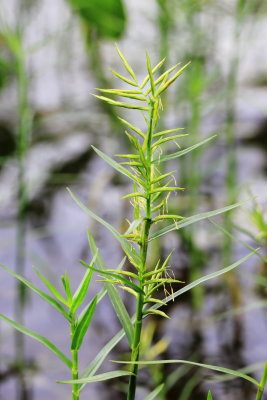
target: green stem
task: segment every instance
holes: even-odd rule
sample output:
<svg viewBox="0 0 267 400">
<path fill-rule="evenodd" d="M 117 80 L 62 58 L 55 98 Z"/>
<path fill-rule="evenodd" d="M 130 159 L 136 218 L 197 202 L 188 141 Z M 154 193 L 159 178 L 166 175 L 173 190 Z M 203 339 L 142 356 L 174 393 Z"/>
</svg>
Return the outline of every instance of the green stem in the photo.
<svg viewBox="0 0 267 400">
<path fill-rule="evenodd" d="M 21 38 L 18 33 L 17 42 L 17 47 L 13 52 L 16 59 L 16 68 L 18 99 L 18 123 L 16 143 L 16 154 L 18 166 L 18 183 L 17 198 L 18 202 L 17 221 L 16 244 L 16 252 L 15 269 L 17 273 L 24 275 L 26 258 L 26 226 L 28 197 L 27 192 L 27 187 L 25 175 L 25 161 L 28 153 L 31 125 L 31 111 L 28 99 L 29 84 L 27 75 L 26 62 L 24 51 Z M 15 306 L 15 317 L 17 322 L 23 325 L 25 304 L 27 295 L 25 284 L 24 286 L 20 281 L 17 285 L 17 290 Z M 20 332 L 16 332 L 15 337 L 16 360 L 20 368 L 23 368 L 25 355 L 24 354 L 24 337 Z M 23 400 L 26 396 L 27 389 L 22 369 L 19 374 L 18 394 L 18 398 Z"/>
<path fill-rule="evenodd" d="M 256 399 L 257 400 L 262 400 L 262 398 L 266 384 L 267 380 L 267 364 L 266 362 L 264 369 L 262 377 L 260 383 L 260 385 L 257 392 Z"/>
<path fill-rule="evenodd" d="M 79 378 L 78 361 L 78 350 L 73 350 L 71 351 L 72 355 L 72 380 L 76 380 Z M 72 400 L 79 400 L 79 384 L 72 384 Z M 71 324 L 71 339 L 73 335 L 75 328 L 75 322 L 73 317 L 73 320 Z"/>
<path fill-rule="evenodd" d="M 147 146 L 147 160 L 148 164 L 147 175 L 147 187 L 146 210 L 145 220 L 140 247 L 141 263 L 139 274 L 140 280 L 140 287 L 143 288 L 143 276 L 146 271 L 148 241 L 151 224 L 151 193 L 150 195 L 152 176 L 152 168 L 151 164 L 152 158 L 152 150 L 151 146 L 152 138 L 152 134 L 154 126 L 154 103 L 152 103 L 150 113 L 150 121 L 147 134 L 148 135 Z M 134 328 L 134 335 L 132 347 L 131 361 L 135 362 L 139 362 L 140 347 L 143 317 L 144 295 L 139 292 L 137 301 L 136 316 Z M 137 382 L 138 366 L 137 364 L 132 364 L 130 371 L 133 375 L 130 376 L 129 383 L 127 400 L 135 400 L 135 395 Z"/>
</svg>

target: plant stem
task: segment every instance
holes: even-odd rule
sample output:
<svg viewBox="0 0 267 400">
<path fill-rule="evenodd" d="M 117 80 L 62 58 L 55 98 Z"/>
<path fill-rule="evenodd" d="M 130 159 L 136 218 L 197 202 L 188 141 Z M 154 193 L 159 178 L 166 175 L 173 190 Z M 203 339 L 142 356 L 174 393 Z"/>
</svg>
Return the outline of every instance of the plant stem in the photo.
<svg viewBox="0 0 267 400">
<path fill-rule="evenodd" d="M 267 364 L 266 362 L 264 369 L 262 377 L 260 383 L 260 385 L 257 392 L 256 399 L 257 400 L 261 400 L 262 398 L 263 393 L 266 385 L 267 379 Z"/>
<path fill-rule="evenodd" d="M 72 355 L 72 380 L 76 380 L 79 378 L 78 361 L 78 350 L 73 350 L 71 351 Z M 79 385 L 77 384 L 72 384 L 72 400 L 79 400 Z M 73 320 L 71 324 L 71 338 L 72 338 L 74 333 L 75 327 L 75 321 L 73 317 Z"/>
<path fill-rule="evenodd" d="M 26 67 L 26 60 L 20 37 L 18 36 L 17 40 L 18 44 L 17 50 L 14 54 L 16 58 L 16 70 L 18 90 L 18 112 L 19 122 L 17 134 L 17 142 L 16 147 L 18 167 L 18 189 L 17 194 L 18 204 L 17 221 L 16 244 L 16 255 L 15 268 L 17 273 L 24 275 L 26 258 L 26 226 L 28 197 L 27 192 L 27 185 L 25 177 L 25 161 L 28 153 L 31 125 L 31 112 L 28 100 L 28 81 Z M 25 285 L 20 282 L 17 285 L 17 298 L 15 304 L 15 316 L 18 323 L 23 324 L 25 305 L 27 294 Z M 15 337 L 16 358 L 20 368 L 23 368 L 24 360 L 24 337 L 20 332 L 16 332 Z M 20 400 L 27 398 L 27 389 L 22 369 L 19 374 L 19 385 L 18 390 Z"/>
<path fill-rule="evenodd" d="M 151 149 L 152 136 L 154 125 L 154 103 L 152 103 L 150 113 L 150 121 L 147 133 L 147 161 L 148 165 L 147 172 L 147 184 L 146 211 L 141 242 L 140 247 L 141 265 L 139 273 L 140 281 L 140 287 L 143 288 L 143 276 L 146 271 L 147 254 L 148 246 L 148 241 L 151 224 L 151 194 L 152 168 L 151 164 L 152 158 L 152 147 Z M 139 361 L 140 346 L 141 338 L 143 317 L 144 295 L 139 292 L 137 302 L 136 316 L 134 328 L 134 335 L 132 347 L 131 361 L 135 362 Z M 130 376 L 129 383 L 127 400 L 134 400 L 135 396 L 137 380 L 138 364 L 132 364 L 130 370 L 133 375 Z"/>
</svg>

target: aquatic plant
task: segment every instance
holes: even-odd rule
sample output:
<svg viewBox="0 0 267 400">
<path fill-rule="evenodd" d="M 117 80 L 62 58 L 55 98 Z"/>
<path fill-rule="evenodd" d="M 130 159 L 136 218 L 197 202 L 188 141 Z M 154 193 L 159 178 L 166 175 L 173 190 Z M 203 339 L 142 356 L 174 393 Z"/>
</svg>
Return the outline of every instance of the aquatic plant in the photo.
<svg viewBox="0 0 267 400">
<path fill-rule="evenodd" d="M 172 251 L 164 261 L 159 260 L 152 268 L 148 268 L 149 248 L 152 241 L 170 232 L 190 225 L 201 220 L 218 215 L 238 207 L 238 203 L 219 209 L 188 217 L 168 213 L 168 202 L 170 194 L 184 190 L 175 183 L 174 171 L 161 173 L 160 165 L 170 160 L 183 156 L 210 141 L 213 137 L 206 139 L 187 148 L 162 156 L 161 147 L 174 142 L 187 134 L 180 133 L 181 127 L 158 132 L 157 125 L 161 111 L 161 95 L 183 72 L 188 64 L 178 69 L 179 63 L 157 77 L 156 75 L 165 60 L 160 61 L 155 67 L 151 66 L 150 57 L 146 56 L 148 74 L 140 84 L 136 75 L 119 48 L 116 48 L 129 77 L 113 71 L 114 75 L 129 85 L 131 89 L 99 89 L 102 95 L 94 95 L 99 99 L 117 107 L 136 110 L 142 113 L 146 129 L 134 125 L 126 119 L 120 120 L 128 129 L 125 133 L 133 148 L 133 153 L 116 155 L 122 162 L 117 162 L 101 151 L 95 148 L 96 153 L 116 170 L 131 180 L 133 184 L 133 191 L 122 198 L 130 200 L 133 207 L 133 217 L 126 232 L 122 235 L 112 226 L 89 209 L 70 191 L 71 196 L 86 213 L 108 229 L 120 244 L 132 267 L 132 271 L 123 269 L 125 258 L 117 268 L 107 268 L 99 253 L 92 234 L 88 230 L 88 238 L 93 257 L 89 264 L 83 261 L 80 263 L 87 269 L 80 284 L 73 294 L 68 273 L 61 278 L 65 294 L 63 295 L 36 269 L 34 269 L 52 295 L 43 292 L 23 277 L 3 266 L 4 269 L 37 294 L 67 319 L 70 329 L 70 358 L 45 337 L 32 331 L 2 315 L 0 318 L 16 329 L 40 342 L 61 359 L 71 372 L 71 380 L 57 382 L 72 385 L 72 400 L 79 400 L 81 392 L 85 384 L 122 376 L 129 375 L 127 400 L 135 400 L 139 365 L 183 364 L 200 367 L 245 379 L 259 388 L 256 400 L 260 400 L 266 383 L 266 367 L 261 382 L 241 372 L 218 366 L 203 364 L 189 360 L 158 360 L 140 361 L 141 336 L 144 318 L 150 315 L 169 318 L 162 309 L 165 305 L 184 293 L 211 279 L 215 278 L 234 269 L 254 254 L 254 250 L 245 257 L 228 266 L 194 281 L 176 291 L 170 285 L 183 283 L 174 278 L 170 265 Z M 79 371 L 79 352 L 98 304 L 107 293 L 123 328 L 104 346 L 81 375 Z M 130 361 L 121 363 L 130 365 L 129 370 L 118 370 L 96 375 L 97 371 L 109 353 L 124 336 L 128 339 L 131 355 Z M 93 272 L 100 275 L 105 286 L 88 304 L 85 300 Z M 134 317 L 130 317 L 118 291 L 118 286 L 136 299 L 136 309 Z M 156 398 L 163 388 L 162 382 L 145 399 L 152 400 Z M 130 102 L 115 100 L 107 95 L 127 98 Z M 165 297 L 160 299 L 158 295 L 160 288 L 164 289 Z M 85 301 L 85 307 L 78 314 L 78 309 Z"/>
<path fill-rule="evenodd" d="M 149 247 L 151 241 L 170 232 L 191 224 L 208 216 L 216 215 L 228 210 L 235 208 L 237 204 L 208 213 L 200 214 L 187 218 L 176 214 L 168 214 L 168 200 L 171 193 L 184 190 L 175 183 L 174 171 L 161 174 L 161 165 L 169 160 L 177 158 L 186 154 L 204 144 L 213 138 L 209 138 L 184 150 L 162 156 L 162 147 L 187 135 L 179 132 L 181 128 L 158 131 L 157 126 L 162 109 L 161 96 L 168 88 L 183 72 L 189 64 L 184 65 L 179 69 L 177 64 L 157 77 L 157 73 L 164 63 L 165 59 L 161 60 L 155 67 L 151 66 L 150 57 L 146 54 L 147 75 L 141 83 L 138 82 L 137 76 L 118 47 L 116 48 L 129 77 L 125 77 L 116 71 L 112 71 L 115 76 L 128 85 L 129 89 L 98 89 L 101 94 L 95 97 L 116 107 L 137 110 L 143 114 L 146 126 L 145 130 L 127 120 L 119 118 L 127 128 L 125 132 L 135 152 L 127 154 L 116 154 L 122 161 L 118 163 L 98 149 L 94 148 L 97 154 L 116 170 L 131 179 L 133 183 L 133 191 L 122 198 L 130 199 L 133 207 L 133 220 L 129 222 L 129 228 L 122 236 L 112 227 L 89 210 L 72 194 L 77 203 L 92 217 L 106 226 L 120 243 L 125 253 L 133 267 L 135 271 L 117 271 L 113 269 L 100 270 L 83 263 L 84 266 L 102 274 L 104 282 L 118 285 L 136 298 L 136 307 L 135 320 L 133 326 L 129 316 L 127 323 L 121 319 L 131 349 L 130 374 L 127 400 L 135 399 L 143 318 L 150 314 L 169 318 L 160 308 L 181 293 L 181 290 L 162 299 L 157 298 L 157 289 L 180 282 L 171 276 L 170 267 L 171 252 L 164 261 L 159 260 L 153 268 L 148 269 Z M 203 277 L 191 284 L 191 289 L 209 278 Z M 172 221 L 172 224 L 156 230 L 156 225 Z M 121 101 L 120 98 L 130 100 L 130 102 Z M 232 264 L 228 270 L 234 269 Z M 113 98 L 119 96 L 119 100 Z"/>
</svg>

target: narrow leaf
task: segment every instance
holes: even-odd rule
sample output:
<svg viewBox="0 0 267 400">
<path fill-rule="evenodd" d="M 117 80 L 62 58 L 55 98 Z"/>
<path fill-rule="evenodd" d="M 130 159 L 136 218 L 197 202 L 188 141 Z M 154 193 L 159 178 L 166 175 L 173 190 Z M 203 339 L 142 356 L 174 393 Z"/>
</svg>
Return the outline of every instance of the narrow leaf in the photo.
<svg viewBox="0 0 267 400">
<path fill-rule="evenodd" d="M 167 155 L 154 160 L 152 163 L 164 162 L 169 160 L 177 158 L 186 154 L 205 144 L 211 140 L 213 140 L 218 135 L 214 135 L 202 141 L 183 150 L 178 151 L 178 152 Z"/>
<path fill-rule="evenodd" d="M 167 314 L 162 311 L 158 310 L 150 309 L 148 310 L 146 310 L 142 313 L 145 315 L 149 314 L 153 314 L 161 316 L 165 318 L 170 319 L 170 318 Z"/>
<path fill-rule="evenodd" d="M 116 101 L 104 96 L 101 96 L 93 94 L 92 95 L 100 100 L 104 101 L 112 105 L 117 106 L 122 108 L 133 109 L 137 109 L 141 111 L 149 111 L 149 109 L 148 107 L 144 107 L 136 105 L 134 105 L 126 103 Z"/>
<path fill-rule="evenodd" d="M 89 304 L 88 307 L 83 316 L 76 327 L 72 340 L 71 347 L 72 350 L 79 350 L 83 341 L 85 335 L 91 322 L 92 318 L 94 314 L 97 302 L 97 294 Z"/>
<path fill-rule="evenodd" d="M 72 306 L 71 304 L 70 312 L 74 314 L 77 309 L 82 303 L 86 296 L 91 280 L 93 272 L 93 271 L 89 269 L 84 275 L 84 276 L 73 297 Z M 91 262 L 92 265 L 94 265 L 96 258 L 98 253 L 96 253 L 93 258 Z M 99 302 L 98 300 L 97 303 Z"/>
<path fill-rule="evenodd" d="M 198 214 L 191 217 L 186 218 L 181 222 L 172 224 L 158 231 L 151 235 L 150 240 L 153 240 L 165 234 L 174 230 L 178 230 L 184 227 L 202 220 L 205 219 L 221 214 L 236 208 L 243 204 L 243 202 L 241 203 L 236 203 L 230 206 L 225 207 L 208 212 Z"/>
<path fill-rule="evenodd" d="M 140 136 L 143 138 L 145 138 L 145 134 L 138 128 L 133 125 L 126 120 L 123 119 L 119 117 L 118 118 L 122 123 L 130 128 Z"/>
<path fill-rule="evenodd" d="M 163 73 L 155 82 L 155 86 L 156 86 L 161 82 L 165 80 L 171 72 L 175 70 L 181 63 L 178 63 Z M 149 87 L 147 91 L 146 90 L 145 95 L 148 95 L 151 91 L 151 87 Z"/>
<path fill-rule="evenodd" d="M 131 262 L 136 266 L 140 265 L 140 257 L 139 255 L 133 246 L 117 232 L 115 228 L 101 218 L 95 214 L 84 205 L 70 190 L 71 189 L 67 189 L 73 199 L 81 209 L 94 219 L 107 228 L 121 245 L 126 254 Z"/>
<path fill-rule="evenodd" d="M 159 146 L 162 144 L 166 143 L 173 140 L 183 137 L 188 136 L 188 134 L 182 134 L 184 135 L 179 134 L 181 135 L 176 135 L 160 139 L 157 141 L 152 145 L 152 149 L 154 150 Z"/>
<path fill-rule="evenodd" d="M 131 86 L 138 87 L 138 84 L 135 82 L 123 76 L 112 69 L 111 70 L 112 74 L 118 78 L 131 85 Z"/>
<path fill-rule="evenodd" d="M 93 272 L 92 270 L 88 270 L 85 274 L 82 281 L 74 294 L 72 304 L 70 308 L 70 312 L 73 314 L 82 303 L 86 296 L 88 288 L 90 284 Z"/>
<path fill-rule="evenodd" d="M 223 373 L 232 375 L 238 378 L 240 378 L 248 381 L 252 383 L 257 387 L 259 387 L 259 382 L 253 378 L 237 371 L 222 367 L 206 364 L 199 363 L 191 361 L 183 360 L 165 360 L 143 361 L 136 362 L 128 361 L 130 362 L 120 361 L 115 361 L 111 361 L 115 363 L 126 364 L 151 365 L 166 364 L 186 364 L 196 366 L 214 371 L 217 371 Z"/>
<path fill-rule="evenodd" d="M 141 96 L 137 94 L 126 92 L 122 90 L 108 89 L 101 89 L 97 88 L 96 90 L 100 91 L 100 92 L 109 94 L 114 95 L 121 97 L 132 99 L 140 101 L 146 101 L 146 99 L 142 94 L 142 92 L 138 92 L 143 96 Z M 137 90 L 136 92 L 138 93 Z"/>
<path fill-rule="evenodd" d="M 166 59 L 167 58 L 163 58 L 152 70 L 153 75 L 161 66 L 162 66 Z M 149 73 L 145 78 L 140 86 L 141 89 L 143 89 L 148 82 L 149 80 Z"/>
<path fill-rule="evenodd" d="M 99 352 L 94 359 L 88 366 L 83 373 L 81 377 L 82 379 L 90 377 L 94 375 L 103 363 L 107 356 L 113 349 L 122 339 L 125 335 L 125 332 L 122 328 Z M 81 384 L 80 387 L 80 391 L 84 388 L 85 384 Z"/>
<path fill-rule="evenodd" d="M 172 78 L 169 79 L 163 86 L 158 89 L 156 94 L 159 95 L 169 87 L 184 71 L 191 62 L 188 62 L 187 64 L 183 66 L 180 70 L 175 73 Z"/>
<path fill-rule="evenodd" d="M 117 371 L 113 371 L 97 375 L 91 376 L 92 377 L 83 378 L 75 380 L 63 381 L 57 381 L 57 383 L 66 384 L 84 384 L 98 382 L 107 380 L 124 376 L 128 376 L 133 374 L 131 372 L 118 370 Z"/>
<path fill-rule="evenodd" d="M 0 266 L 13 276 L 16 278 L 36 293 L 48 303 L 52 305 L 55 308 L 66 318 L 70 321 L 70 318 L 66 310 L 64 309 L 60 303 L 53 298 L 37 288 L 31 283 L 28 281 L 22 276 L 12 271 L 6 267 L 0 264 Z"/>
<path fill-rule="evenodd" d="M 171 191 L 184 190 L 184 188 L 178 187 L 158 187 L 160 188 L 152 189 L 150 192 L 150 194 L 165 192 Z"/>
<path fill-rule="evenodd" d="M 97 154 L 106 162 L 115 169 L 119 172 L 126 176 L 130 178 L 135 182 L 142 185 L 142 181 L 136 176 L 123 167 L 118 163 L 108 156 L 93 146 L 92 147 Z"/>
<path fill-rule="evenodd" d="M 153 390 L 148 396 L 146 396 L 144 400 L 154 400 L 157 396 L 162 390 L 164 386 L 164 384 L 162 384 L 160 385 Z"/>
<path fill-rule="evenodd" d="M 5 321 L 14 328 L 24 334 L 36 340 L 41 343 L 45 346 L 55 354 L 71 369 L 72 363 L 57 347 L 46 338 L 28 329 L 12 320 L 11 320 L 4 316 L 0 314 L 0 318 Z"/>
<path fill-rule="evenodd" d="M 153 222 L 156 222 L 160 220 L 173 219 L 185 219 L 185 217 L 181 217 L 183 216 L 168 214 L 170 215 L 166 214 L 168 215 L 160 215 L 154 218 L 153 217 Z"/>
<path fill-rule="evenodd" d="M 67 272 L 65 272 L 65 275 L 61 277 L 62 282 L 68 299 L 68 304 L 72 305 L 72 295 L 70 283 L 69 278 Z"/>
<path fill-rule="evenodd" d="M 162 180 L 163 179 L 164 179 L 169 176 L 176 172 L 177 171 L 170 171 L 170 172 L 159 176 L 156 178 L 152 180 L 151 184 L 154 184 Z"/>
<path fill-rule="evenodd" d="M 151 65 L 150 59 L 148 53 L 146 53 L 146 57 L 147 67 L 150 83 L 151 91 L 152 91 L 152 95 L 154 96 L 155 90 L 155 86 L 153 74 L 152 70 Z"/>
<path fill-rule="evenodd" d="M 133 78 L 136 83 L 137 81 L 137 79 L 135 74 L 132 68 L 128 62 L 127 61 L 125 57 L 117 45 L 116 43 L 116 48 L 119 55 L 123 63 L 125 68 L 132 77 Z"/>
<path fill-rule="evenodd" d="M 162 300 L 165 304 L 166 304 L 171 301 L 172 301 L 177 297 L 197 286 L 200 284 L 212 279 L 216 278 L 234 269 L 241 264 L 247 260 L 256 253 L 258 249 L 246 256 L 227 267 L 223 268 L 218 271 L 212 273 L 200 278 L 189 284 L 185 286 L 181 289 L 175 292 L 171 295 Z M 154 309 L 157 309 L 161 307 L 161 305 L 156 305 L 150 308 Z"/>
<path fill-rule="evenodd" d="M 41 273 L 36 267 L 33 267 L 34 270 L 40 278 L 44 283 L 50 292 L 61 302 L 65 305 L 68 305 L 68 303 L 67 301 L 58 291 Z"/>
<path fill-rule="evenodd" d="M 182 130 L 186 129 L 184 128 L 174 128 L 176 129 L 172 129 L 158 132 L 153 134 L 153 138 L 158 137 L 164 136 L 164 135 L 176 132 Z"/>
<path fill-rule="evenodd" d="M 213 400 L 213 398 L 211 392 L 209 391 L 208 393 L 207 400 Z"/>
<path fill-rule="evenodd" d="M 106 283 L 105 286 L 107 290 L 110 299 L 118 318 L 125 332 L 130 346 L 132 345 L 134 331 L 132 323 L 128 313 L 124 304 L 121 299 L 116 287 L 115 288 L 112 284 Z M 94 255 L 98 251 L 93 237 L 90 231 L 88 231 L 88 239 L 91 250 Z M 99 269 L 105 272 L 106 266 L 99 254 L 96 259 L 96 263 Z"/>
<path fill-rule="evenodd" d="M 107 270 L 98 269 L 93 267 L 89 265 L 83 261 L 81 261 L 81 264 L 87 268 L 88 268 L 104 276 L 110 277 L 115 280 L 116 280 L 125 285 L 130 287 L 138 293 L 140 293 L 144 294 L 141 288 L 136 285 L 127 279 L 118 274 L 109 272 L 107 272 Z"/>
<path fill-rule="evenodd" d="M 138 218 L 140 219 L 135 219 L 130 225 L 126 232 L 125 231 L 125 235 L 129 234 L 135 231 L 138 227 L 144 220 L 144 218 Z"/>
</svg>

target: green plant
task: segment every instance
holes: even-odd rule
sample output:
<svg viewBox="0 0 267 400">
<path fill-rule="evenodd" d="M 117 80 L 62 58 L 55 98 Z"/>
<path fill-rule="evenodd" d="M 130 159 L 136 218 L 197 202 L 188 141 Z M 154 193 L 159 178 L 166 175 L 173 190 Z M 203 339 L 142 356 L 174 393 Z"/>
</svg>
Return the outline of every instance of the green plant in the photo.
<svg viewBox="0 0 267 400">
<path fill-rule="evenodd" d="M 27 54 L 24 47 L 22 30 L 18 27 L 12 30 L 4 20 L 0 14 L 0 36 L 12 56 L 16 81 L 17 96 L 18 102 L 17 110 L 18 122 L 16 130 L 16 159 L 18 168 L 17 199 L 18 204 L 17 215 L 16 250 L 16 256 L 15 261 L 17 273 L 24 274 L 26 261 L 26 244 L 28 192 L 28 187 L 26 179 L 26 170 L 25 165 L 30 143 L 30 138 L 32 126 L 32 111 L 28 100 L 29 88 L 29 83 L 27 69 Z M 26 393 L 27 391 L 22 369 L 25 357 L 24 352 L 24 341 L 23 336 L 17 331 L 15 335 L 16 349 L 15 360 L 19 368 L 19 392 Z M 15 315 L 18 322 L 23 323 L 24 319 L 24 313 L 27 294 L 25 290 L 25 286 L 18 282 L 17 286 L 15 308 Z"/>
<path fill-rule="evenodd" d="M 181 128 L 172 129 L 158 132 L 156 128 L 161 108 L 160 96 L 182 73 L 187 65 L 176 71 L 178 64 L 156 78 L 156 74 L 165 60 L 161 60 L 153 69 L 147 54 L 147 65 L 148 73 L 142 83 L 138 83 L 136 75 L 120 50 L 116 49 L 130 77 L 114 72 L 117 77 L 131 86 L 131 89 L 100 89 L 102 93 L 127 98 L 134 103 L 118 101 L 102 95 L 96 97 L 118 107 L 138 110 L 144 113 L 145 131 L 125 120 L 121 120 L 132 132 L 125 131 L 134 149 L 133 153 L 116 155 L 123 160 L 120 164 L 94 147 L 96 153 L 115 169 L 133 181 L 133 192 L 124 196 L 125 199 L 132 199 L 133 217 L 126 232 L 122 235 L 112 226 L 90 210 L 70 191 L 71 196 L 86 213 L 107 228 L 120 244 L 126 256 L 132 265 L 134 271 L 122 270 L 125 259 L 123 259 L 118 268 L 107 268 L 99 253 L 92 234 L 88 231 L 88 238 L 93 257 L 91 263 L 81 262 L 87 270 L 77 290 L 72 294 L 70 279 L 66 273 L 62 278 L 65 297 L 36 269 L 38 275 L 52 294 L 51 296 L 38 289 L 23 277 L 3 267 L 8 272 L 54 307 L 66 318 L 70 327 L 70 342 L 71 360 L 47 339 L 0 314 L 0 318 L 16 329 L 40 342 L 54 353 L 67 365 L 71 372 L 72 380 L 58 382 L 72 385 L 72 400 L 79 400 L 81 392 L 85 384 L 121 376 L 129 375 L 128 400 L 134 400 L 137 385 L 138 365 L 171 364 L 182 364 L 206 368 L 248 380 L 259 388 L 259 394 L 256 400 L 260 400 L 266 383 L 265 374 L 260 383 L 248 375 L 222 367 L 204 364 L 186 360 L 161 360 L 139 361 L 143 319 L 149 315 L 169 318 L 167 314 L 161 310 L 162 307 L 179 296 L 197 286 L 232 270 L 253 255 L 256 250 L 232 264 L 208 275 L 204 276 L 174 292 L 168 285 L 182 283 L 170 275 L 170 268 L 169 264 L 172 251 L 164 261 L 159 260 L 153 268 L 148 270 L 149 246 L 152 241 L 170 232 L 190 225 L 201 220 L 232 210 L 240 205 L 238 203 L 219 209 L 185 218 L 179 215 L 166 213 L 170 193 L 183 190 L 174 183 L 173 171 L 161 174 L 159 166 L 163 163 L 182 156 L 208 142 L 211 137 L 186 149 L 162 156 L 160 147 L 186 135 L 177 133 Z M 104 346 L 82 374 L 79 373 L 78 362 L 78 353 L 90 324 L 97 304 L 107 292 L 123 328 Z M 125 335 L 131 350 L 131 361 L 122 363 L 130 364 L 130 371 L 121 370 L 95 375 L 109 353 Z M 94 271 L 103 277 L 104 287 L 84 308 L 78 315 L 77 310 L 85 300 L 87 291 Z M 136 311 L 134 317 L 130 316 L 119 294 L 117 284 L 136 298 Z M 152 400 L 164 389 L 161 383 L 145 399 Z M 157 293 L 160 288 L 164 289 L 165 297 L 158 298 Z M 172 291 L 168 296 L 167 290 Z"/>
<path fill-rule="evenodd" d="M 66 273 L 61 278 L 65 293 L 65 297 L 60 293 L 54 285 L 45 278 L 37 268 L 34 268 L 37 274 L 52 295 L 51 296 L 36 287 L 22 276 L 1 265 L 1 267 L 16 278 L 20 282 L 37 294 L 44 300 L 52 306 L 61 314 L 65 317 L 69 324 L 70 332 L 70 346 L 71 358 L 69 358 L 48 339 L 26 328 L 22 325 L 0 314 L 0 318 L 9 324 L 18 331 L 40 342 L 52 352 L 70 369 L 72 381 L 59 381 L 59 383 L 71 383 L 72 387 L 72 400 L 79 400 L 84 383 L 96 382 L 130 374 L 126 371 L 114 371 L 107 373 L 95 375 L 95 373 L 102 363 L 106 350 L 105 348 L 99 353 L 94 361 L 89 365 L 84 374 L 80 378 L 79 371 L 79 351 L 92 320 L 97 304 L 106 295 L 106 289 L 101 290 L 88 304 L 86 297 L 93 273 L 92 269 L 97 257 L 97 252 L 92 260 L 90 266 L 91 268 L 86 271 L 78 287 L 73 294 L 68 274 Z M 78 308 L 83 305 L 83 309 L 78 313 Z M 112 339 L 116 342 L 116 337 Z"/>
<path fill-rule="evenodd" d="M 96 153 L 115 169 L 133 181 L 133 191 L 122 199 L 132 199 L 133 211 L 133 219 L 124 235 L 120 235 L 115 229 L 91 212 L 72 194 L 77 203 L 91 216 L 107 227 L 120 243 L 135 271 L 117 271 L 113 269 L 97 269 L 82 262 L 84 266 L 101 274 L 105 283 L 117 284 L 136 298 L 136 309 L 134 325 L 123 323 L 131 349 L 130 374 L 127 400 L 135 400 L 143 318 L 150 314 L 154 314 L 168 318 L 167 314 L 158 309 L 181 293 L 179 291 L 159 300 L 156 295 L 158 289 L 180 281 L 170 277 L 169 266 L 172 251 L 162 263 L 160 259 L 152 269 L 148 269 L 149 245 L 151 241 L 173 230 L 179 229 L 206 217 L 210 214 L 215 215 L 234 208 L 238 204 L 208 213 L 200 214 L 187 218 L 174 214 L 168 214 L 168 200 L 171 193 L 184 190 L 175 184 L 174 171 L 162 174 L 160 166 L 167 161 L 181 156 L 193 150 L 212 138 L 207 139 L 185 150 L 162 156 L 161 147 L 167 144 L 172 143 L 186 134 L 175 134 L 182 128 L 178 128 L 157 132 L 157 125 L 161 110 L 161 96 L 165 91 L 182 73 L 188 64 L 177 70 L 178 64 L 166 71 L 157 78 L 156 73 L 163 66 L 164 58 L 152 69 L 149 55 L 146 56 L 148 74 L 140 84 L 134 72 L 121 51 L 117 48 L 118 53 L 129 76 L 128 78 L 116 72 L 113 74 L 129 85 L 130 89 L 98 89 L 102 94 L 95 97 L 109 104 L 122 108 L 138 110 L 143 113 L 146 126 L 144 130 L 121 118 L 121 122 L 131 131 L 125 131 L 134 149 L 133 153 L 116 155 L 124 161 L 118 163 L 108 156 L 95 148 Z M 152 232 L 156 225 L 168 222 L 172 220 L 172 224 Z M 199 279 L 187 287 L 192 288 L 205 281 L 207 277 Z M 114 99 L 105 95 L 130 99 L 130 103 Z M 226 372 L 225 368 L 213 367 L 213 369 Z M 183 361 L 159 361 L 159 363 L 178 362 Z M 148 365 L 157 362 L 141 362 Z M 230 265 L 229 270 L 234 268 Z"/>
</svg>

